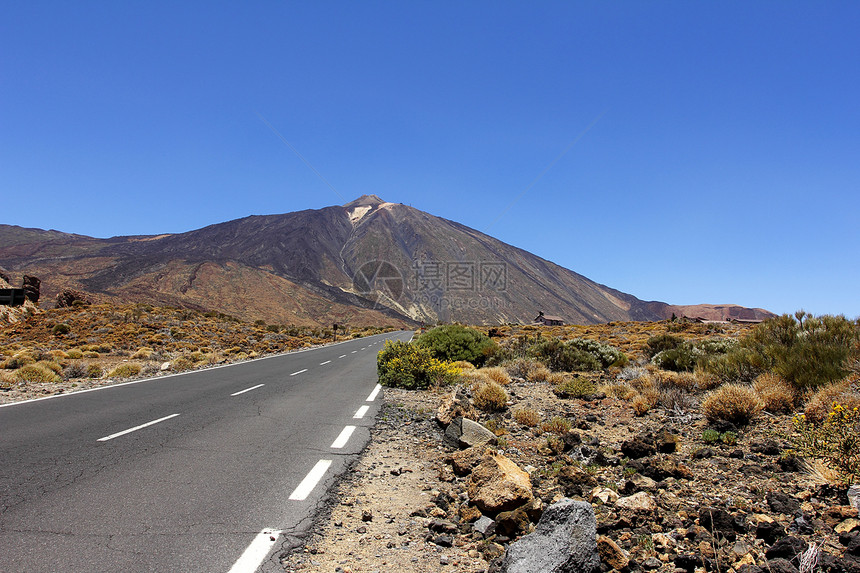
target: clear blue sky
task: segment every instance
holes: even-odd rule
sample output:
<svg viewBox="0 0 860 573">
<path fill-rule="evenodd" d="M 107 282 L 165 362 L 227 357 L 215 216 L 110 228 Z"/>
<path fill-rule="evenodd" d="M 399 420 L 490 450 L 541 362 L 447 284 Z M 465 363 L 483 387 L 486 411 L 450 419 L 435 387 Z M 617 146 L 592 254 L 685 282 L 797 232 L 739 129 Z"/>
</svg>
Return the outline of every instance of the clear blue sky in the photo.
<svg viewBox="0 0 860 573">
<path fill-rule="evenodd" d="M 860 2 L 753 2 L 526 2 L 482 1 L 282 2 L 6 2 L 0 15 L 0 222 L 98 236 L 175 233 L 245 216 L 324 207 L 370 193 L 466 224 L 639 298 L 680 304 L 733 303 L 776 311 L 860 314 Z M 333 191 L 277 137 L 261 117 L 279 131 L 333 187 Z"/>
</svg>

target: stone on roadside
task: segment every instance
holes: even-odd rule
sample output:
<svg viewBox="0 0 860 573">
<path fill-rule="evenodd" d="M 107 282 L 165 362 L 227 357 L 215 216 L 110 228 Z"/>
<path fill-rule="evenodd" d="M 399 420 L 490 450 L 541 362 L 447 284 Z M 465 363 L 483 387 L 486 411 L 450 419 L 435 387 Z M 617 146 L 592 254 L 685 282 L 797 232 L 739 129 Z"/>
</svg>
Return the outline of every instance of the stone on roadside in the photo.
<svg viewBox="0 0 860 573">
<path fill-rule="evenodd" d="M 599 570 L 599 559 L 596 540 L 596 522 L 592 506 L 586 502 L 564 498 L 546 509 L 536 527 L 534 532 L 523 537 L 510 545 L 498 569 L 500 573 L 592 573 Z"/>
<path fill-rule="evenodd" d="M 480 464 L 474 468 L 466 483 L 467 492 L 471 501 L 486 515 L 494 516 L 503 511 L 509 511 L 521 506 L 530 501 L 533 497 L 530 478 L 528 474 L 517 466 L 514 462 L 502 455 L 488 450 L 482 459 Z"/>
<path fill-rule="evenodd" d="M 445 444 L 453 448 L 458 448 L 463 449 L 492 442 L 495 443 L 496 437 L 489 429 L 478 423 L 463 417 L 456 417 L 448 426 L 445 432 L 443 440 Z"/>
<path fill-rule="evenodd" d="M 463 450 L 455 452 L 450 456 L 450 463 L 455 474 L 459 476 L 464 476 L 469 474 L 480 462 L 484 454 L 485 447 L 481 446 L 474 446 Z"/>
<path fill-rule="evenodd" d="M 613 504 L 617 501 L 619 497 L 618 493 L 611 489 L 603 487 L 596 487 L 591 492 L 590 500 L 592 503 L 607 504 Z"/>
</svg>

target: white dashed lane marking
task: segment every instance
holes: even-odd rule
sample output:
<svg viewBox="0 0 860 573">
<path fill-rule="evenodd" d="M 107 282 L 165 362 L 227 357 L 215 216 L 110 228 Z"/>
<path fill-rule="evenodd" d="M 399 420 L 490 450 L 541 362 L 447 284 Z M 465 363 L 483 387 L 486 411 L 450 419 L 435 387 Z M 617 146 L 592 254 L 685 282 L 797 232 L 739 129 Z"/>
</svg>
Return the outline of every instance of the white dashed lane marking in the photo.
<svg viewBox="0 0 860 573">
<path fill-rule="evenodd" d="M 307 369 L 303 369 L 301 370 L 300 370 L 291 374 L 290 375 L 290 376 L 294 376 L 302 373 L 307 371 Z"/>
<path fill-rule="evenodd" d="M 344 447 L 348 441 L 352 434 L 356 428 L 356 426 L 346 426 L 330 447 L 334 449 L 340 449 Z"/>
<path fill-rule="evenodd" d="M 356 413 L 353 417 L 355 419 L 362 419 L 369 409 L 369 406 L 365 405 L 359 408 Z"/>
<path fill-rule="evenodd" d="M 367 402 L 371 402 L 375 400 L 377 396 L 381 389 L 381 385 L 377 384 L 374 389 L 366 399 L 365 401 Z"/>
<path fill-rule="evenodd" d="M 266 385 L 261 383 L 255 386 L 236 392 L 230 395 L 231 396 L 237 396 L 256 389 Z"/>
<path fill-rule="evenodd" d="M 110 435 L 99 439 L 96 441 L 107 441 L 123 435 L 131 433 L 138 430 L 142 429 L 178 416 L 180 414 L 174 414 L 155 420 L 151 421 L 147 423 L 119 432 Z"/>
<path fill-rule="evenodd" d="M 263 529 L 256 537 L 230 569 L 228 573 L 255 573 L 259 567 L 279 538 L 281 531 L 273 529 Z"/>
<path fill-rule="evenodd" d="M 319 460 L 312 470 L 311 470 L 289 497 L 290 500 L 299 501 L 305 500 L 322 478 L 332 463 L 332 460 Z"/>
</svg>

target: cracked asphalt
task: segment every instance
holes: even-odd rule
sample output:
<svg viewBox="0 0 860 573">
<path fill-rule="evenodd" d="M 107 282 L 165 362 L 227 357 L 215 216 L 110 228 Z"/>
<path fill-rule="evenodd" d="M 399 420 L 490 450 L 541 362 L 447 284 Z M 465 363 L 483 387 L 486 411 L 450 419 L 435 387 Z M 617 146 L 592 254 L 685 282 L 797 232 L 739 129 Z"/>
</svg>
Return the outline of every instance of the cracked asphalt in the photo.
<svg viewBox="0 0 860 573">
<path fill-rule="evenodd" d="M 299 543 L 306 534 L 327 490 L 365 447 L 382 397 L 365 402 L 376 383 L 376 354 L 386 338 L 409 339 L 411 332 L 384 334 L 305 351 L 218 368 L 150 379 L 142 382 L 0 408 L 0 572 L 227 572 L 262 529 L 273 528 L 282 532 L 260 571 L 278 571 L 277 555 Z M 334 462 L 308 498 L 299 502 L 287 498 L 321 457 Z M 330 448 L 346 424 L 358 426 L 343 449 Z M 173 414 L 178 416 L 105 441 L 97 440 Z M 353 418 L 360 405 L 371 405 L 363 419 Z M 259 384 L 265 385 L 236 396 L 230 395 Z"/>
</svg>

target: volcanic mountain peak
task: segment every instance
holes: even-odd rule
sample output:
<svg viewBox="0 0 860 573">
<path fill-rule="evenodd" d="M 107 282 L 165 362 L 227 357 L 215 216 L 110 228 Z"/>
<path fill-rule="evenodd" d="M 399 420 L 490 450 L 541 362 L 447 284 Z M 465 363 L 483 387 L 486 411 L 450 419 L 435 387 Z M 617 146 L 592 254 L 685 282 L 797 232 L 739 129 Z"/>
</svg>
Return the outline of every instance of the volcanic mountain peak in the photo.
<svg viewBox="0 0 860 573">
<path fill-rule="evenodd" d="M 374 194 L 366 194 L 344 205 L 345 208 L 350 209 L 358 207 L 372 207 L 381 205 L 387 202 Z"/>
</svg>

